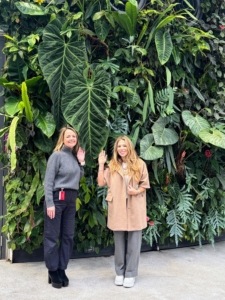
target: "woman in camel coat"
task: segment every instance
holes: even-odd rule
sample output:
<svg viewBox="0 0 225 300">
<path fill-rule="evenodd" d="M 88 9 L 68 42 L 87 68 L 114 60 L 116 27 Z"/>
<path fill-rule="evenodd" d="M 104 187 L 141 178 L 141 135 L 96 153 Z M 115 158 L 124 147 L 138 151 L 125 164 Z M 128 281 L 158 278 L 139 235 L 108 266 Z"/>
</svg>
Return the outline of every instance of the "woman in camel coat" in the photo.
<svg viewBox="0 0 225 300">
<path fill-rule="evenodd" d="M 107 225 L 109 229 L 113 230 L 114 234 L 115 252 L 115 267 L 116 273 L 115 284 L 130 287 L 134 286 L 135 278 L 138 273 L 138 267 L 140 252 L 142 237 L 142 230 L 147 226 L 146 219 L 146 189 L 150 187 L 147 168 L 145 163 L 137 156 L 132 143 L 125 135 L 117 139 L 114 145 L 113 157 L 106 168 L 103 168 L 107 158 L 103 150 L 99 155 L 99 159 L 98 186 L 108 185 L 108 193 L 106 199 L 108 202 L 108 221 Z"/>
</svg>

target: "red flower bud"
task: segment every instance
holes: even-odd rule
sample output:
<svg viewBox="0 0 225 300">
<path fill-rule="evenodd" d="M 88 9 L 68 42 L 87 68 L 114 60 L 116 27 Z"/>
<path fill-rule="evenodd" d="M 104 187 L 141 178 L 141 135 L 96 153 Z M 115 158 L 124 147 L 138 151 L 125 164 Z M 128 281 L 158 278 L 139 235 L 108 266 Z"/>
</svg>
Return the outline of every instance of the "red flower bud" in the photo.
<svg viewBox="0 0 225 300">
<path fill-rule="evenodd" d="M 220 29 L 223 30 L 225 29 L 225 26 L 223 25 L 219 25 Z"/>
<path fill-rule="evenodd" d="M 212 155 L 211 151 L 209 149 L 205 151 L 205 156 L 208 158 L 210 158 Z"/>
<path fill-rule="evenodd" d="M 154 226 L 154 222 L 152 221 L 150 221 L 149 224 L 150 226 Z"/>
<path fill-rule="evenodd" d="M 150 219 L 147 215 L 146 218 L 147 223 Z"/>
</svg>

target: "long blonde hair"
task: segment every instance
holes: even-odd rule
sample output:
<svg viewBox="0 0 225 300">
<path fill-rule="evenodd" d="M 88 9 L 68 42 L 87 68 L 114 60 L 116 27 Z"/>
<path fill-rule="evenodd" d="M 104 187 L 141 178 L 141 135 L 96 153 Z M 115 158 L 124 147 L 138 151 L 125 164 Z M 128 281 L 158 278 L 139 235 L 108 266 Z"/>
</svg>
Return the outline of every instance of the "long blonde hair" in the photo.
<svg viewBox="0 0 225 300">
<path fill-rule="evenodd" d="M 64 144 L 64 137 L 66 130 L 70 130 L 74 132 L 76 134 L 77 138 L 77 142 L 75 146 L 73 148 L 72 152 L 76 157 L 79 147 L 79 139 L 78 134 L 72 127 L 67 125 L 67 126 L 61 128 L 60 133 L 58 139 L 58 140 L 54 149 L 53 152 L 57 151 L 61 151 L 62 148 Z"/>
<path fill-rule="evenodd" d="M 123 162 L 117 150 L 118 146 L 118 144 L 121 140 L 125 142 L 128 151 L 126 159 L 128 174 L 129 175 L 138 183 L 140 180 L 141 175 L 140 172 L 140 160 L 137 154 L 131 141 L 128 137 L 124 136 L 119 136 L 115 142 L 114 147 L 113 154 L 112 158 L 109 163 L 110 170 L 112 173 L 117 172 L 121 169 L 122 162 Z"/>
</svg>

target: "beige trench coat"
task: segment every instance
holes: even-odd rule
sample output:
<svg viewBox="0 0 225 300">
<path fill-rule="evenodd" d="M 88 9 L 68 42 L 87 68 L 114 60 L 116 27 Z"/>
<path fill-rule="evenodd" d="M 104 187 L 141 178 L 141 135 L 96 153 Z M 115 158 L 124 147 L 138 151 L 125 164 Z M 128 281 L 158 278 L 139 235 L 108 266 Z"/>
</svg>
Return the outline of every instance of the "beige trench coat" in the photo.
<svg viewBox="0 0 225 300">
<path fill-rule="evenodd" d="M 108 228 L 114 231 L 134 231 L 141 230 L 147 226 L 146 217 L 146 190 L 142 193 L 138 195 L 128 195 L 128 199 L 126 202 L 126 184 L 122 173 L 122 169 L 118 172 L 111 174 L 109 166 L 104 172 L 104 177 L 106 184 L 108 187 L 108 193 L 106 199 L 108 202 L 108 219 L 107 224 Z M 139 183 L 135 182 L 133 178 L 128 177 L 128 184 L 136 189 L 137 187 L 150 188 L 150 186 L 147 168 L 145 162 L 140 159 L 141 178 Z"/>
</svg>

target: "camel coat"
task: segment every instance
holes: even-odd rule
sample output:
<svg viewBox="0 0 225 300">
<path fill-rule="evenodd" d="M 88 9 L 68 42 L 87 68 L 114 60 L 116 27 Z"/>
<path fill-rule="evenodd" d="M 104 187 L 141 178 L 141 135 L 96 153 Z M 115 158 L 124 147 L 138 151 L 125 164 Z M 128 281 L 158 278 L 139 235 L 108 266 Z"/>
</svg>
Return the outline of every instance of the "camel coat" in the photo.
<svg viewBox="0 0 225 300">
<path fill-rule="evenodd" d="M 106 184 L 108 187 L 108 191 L 106 199 L 108 202 L 108 216 L 107 227 L 114 231 L 136 231 L 144 229 L 147 225 L 146 218 L 146 190 L 142 193 L 138 195 L 128 195 L 128 199 L 126 201 L 126 186 L 121 167 L 121 171 L 111 174 L 110 167 L 107 167 L 104 172 L 104 177 Z M 150 188 L 149 180 L 147 168 L 145 162 L 140 159 L 141 178 L 139 183 L 135 182 L 134 178 L 128 177 L 128 185 L 130 185 L 136 189 L 139 187 Z"/>
</svg>

